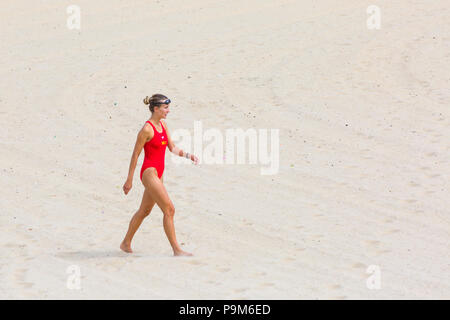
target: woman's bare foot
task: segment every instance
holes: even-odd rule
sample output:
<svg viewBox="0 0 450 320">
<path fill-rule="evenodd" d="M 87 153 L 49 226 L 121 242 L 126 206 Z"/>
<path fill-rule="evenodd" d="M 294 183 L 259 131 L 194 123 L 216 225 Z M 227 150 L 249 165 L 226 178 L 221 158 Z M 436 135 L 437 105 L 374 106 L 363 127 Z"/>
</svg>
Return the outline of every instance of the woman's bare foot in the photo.
<svg viewBox="0 0 450 320">
<path fill-rule="evenodd" d="M 124 251 L 124 252 L 131 253 L 133 252 L 131 248 L 131 245 L 129 244 L 124 243 L 126 242 L 122 242 L 120 246 L 120 249 Z"/>
<path fill-rule="evenodd" d="M 174 256 L 193 256 L 193 254 L 191 253 L 186 252 L 180 249 L 178 250 L 174 250 Z"/>
</svg>

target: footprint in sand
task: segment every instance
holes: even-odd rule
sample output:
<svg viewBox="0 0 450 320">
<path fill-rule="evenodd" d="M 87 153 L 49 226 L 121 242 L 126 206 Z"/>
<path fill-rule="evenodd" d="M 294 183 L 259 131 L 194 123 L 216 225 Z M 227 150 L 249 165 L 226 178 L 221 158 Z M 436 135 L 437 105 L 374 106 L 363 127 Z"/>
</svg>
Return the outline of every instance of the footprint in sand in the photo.
<svg viewBox="0 0 450 320">
<path fill-rule="evenodd" d="M 364 268 L 365 270 L 366 266 L 366 265 L 362 263 L 358 263 L 360 262 L 354 264 L 353 263 L 352 268 Z"/>
<path fill-rule="evenodd" d="M 331 285 L 330 288 L 331 289 L 335 290 L 340 289 L 342 289 L 342 286 L 338 284 L 333 284 L 335 285 Z"/>
<path fill-rule="evenodd" d="M 190 264 L 197 265 L 207 265 L 207 264 L 197 260 L 191 260 L 187 262 Z"/>
<path fill-rule="evenodd" d="M 231 270 L 232 269 L 228 268 L 224 267 L 226 268 L 217 268 L 216 270 L 220 272 L 227 272 Z"/>
<path fill-rule="evenodd" d="M 20 247 L 20 244 L 11 243 L 7 243 L 3 246 L 9 248 L 17 247 Z M 27 246 L 25 245 L 24 245 L 25 247 Z"/>
<path fill-rule="evenodd" d="M 264 283 L 263 283 L 260 285 L 266 287 L 271 286 L 275 286 L 275 284 L 270 282 L 266 282 Z"/>
<path fill-rule="evenodd" d="M 381 242 L 376 240 L 369 240 L 365 242 L 367 243 L 367 244 L 371 246 L 379 246 Z"/>
<path fill-rule="evenodd" d="M 287 257 L 283 260 L 286 261 L 295 261 L 296 259 L 291 257 Z"/>
<path fill-rule="evenodd" d="M 25 277 L 25 273 L 29 270 L 25 269 L 17 269 L 16 271 L 15 269 L 15 274 L 14 274 L 17 281 L 24 281 Z"/>
<path fill-rule="evenodd" d="M 379 250 L 375 253 L 378 255 L 389 253 L 392 251 L 390 250 Z"/>
<path fill-rule="evenodd" d="M 28 282 L 18 282 L 18 284 L 24 288 L 30 288 L 35 284 Z"/>
<path fill-rule="evenodd" d="M 34 284 L 35 283 L 27 282 L 25 280 L 25 276 L 28 269 L 17 269 L 14 274 L 14 279 L 16 283 L 24 288 L 31 288 Z"/>
<path fill-rule="evenodd" d="M 321 217 L 325 215 L 322 214 L 314 214 L 315 217 Z"/>
</svg>

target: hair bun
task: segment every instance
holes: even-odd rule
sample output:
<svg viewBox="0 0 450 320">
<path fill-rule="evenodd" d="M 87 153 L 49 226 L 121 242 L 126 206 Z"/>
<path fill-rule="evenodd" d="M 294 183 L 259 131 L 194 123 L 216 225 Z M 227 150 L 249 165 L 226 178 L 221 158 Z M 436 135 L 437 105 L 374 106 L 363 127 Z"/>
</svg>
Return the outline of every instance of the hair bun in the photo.
<svg viewBox="0 0 450 320">
<path fill-rule="evenodd" d="M 149 105 L 150 103 L 150 97 L 146 96 L 143 101 L 145 103 L 143 104 Z"/>
</svg>

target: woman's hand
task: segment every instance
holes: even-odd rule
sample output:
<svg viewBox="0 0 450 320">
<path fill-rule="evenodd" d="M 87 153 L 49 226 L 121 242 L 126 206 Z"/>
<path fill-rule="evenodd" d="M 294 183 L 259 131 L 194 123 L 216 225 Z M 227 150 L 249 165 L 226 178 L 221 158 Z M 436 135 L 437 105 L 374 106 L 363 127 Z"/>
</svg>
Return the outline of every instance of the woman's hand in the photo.
<svg viewBox="0 0 450 320">
<path fill-rule="evenodd" d="M 198 158 L 194 155 L 192 154 L 190 157 L 191 159 L 194 163 L 196 166 L 198 163 Z"/>
<path fill-rule="evenodd" d="M 128 194 L 128 193 L 132 187 L 132 181 L 131 179 L 127 179 L 123 187 L 123 192 L 124 190 L 125 195 Z"/>
</svg>

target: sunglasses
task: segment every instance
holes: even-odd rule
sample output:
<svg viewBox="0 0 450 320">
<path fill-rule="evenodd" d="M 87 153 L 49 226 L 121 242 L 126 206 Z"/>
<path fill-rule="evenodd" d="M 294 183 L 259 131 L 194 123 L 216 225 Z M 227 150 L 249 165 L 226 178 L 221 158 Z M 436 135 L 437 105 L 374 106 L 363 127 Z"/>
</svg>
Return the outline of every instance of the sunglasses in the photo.
<svg viewBox="0 0 450 320">
<path fill-rule="evenodd" d="M 171 102 L 171 100 L 170 99 L 166 99 L 166 100 L 153 103 L 156 105 L 159 104 L 170 104 Z"/>
</svg>

